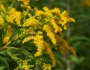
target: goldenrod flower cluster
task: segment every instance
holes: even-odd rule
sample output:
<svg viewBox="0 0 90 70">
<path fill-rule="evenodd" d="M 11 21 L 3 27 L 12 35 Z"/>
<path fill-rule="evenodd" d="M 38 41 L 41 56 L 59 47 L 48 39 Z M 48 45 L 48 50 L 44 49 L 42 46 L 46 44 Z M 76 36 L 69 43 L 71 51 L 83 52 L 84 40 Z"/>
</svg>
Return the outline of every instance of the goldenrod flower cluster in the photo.
<svg viewBox="0 0 90 70">
<path fill-rule="evenodd" d="M 22 2 L 21 7 L 26 8 L 26 11 L 32 10 L 31 9 L 30 5 L 29 7 L 30 0 L 19 0 L 17 1 Z"/>
<path fill-rule="evenodd" d="M 41 56 L 42 55 L 43 45 L 43 36 L 37 35 L 36 36 L 34 39 L 34 43 L 36 44 L 37 50 L 37 51 L 34 56 Z M 39 41 L 39 42 L 38 43 L 38 41 Z"/>
<path fill-rule="evenodd" d="M 51 65 L 49 64 L 45 64 L 44 62 L 43 66 L 43 70 L 51 70 Z"/>
<path fill-rule="evenodd" d="M 48 43 L 44 41 L 44 49 L 46 50 L 46 54 L 48 54 L 52 61 L 52 65 L 50 66 L 55 67 L 56 63 L 56 61 L 52 51 Z"/>
<path fill-rule="evenodd" d="M 29 70 L 33 67 L 33 65 L 29 65 L 28 62 L 28 60 L 21 60 L 18 67 L 13 70 L 22 70 L 20 69 Z"/>
<path fill-rule="evenodd" d="M 22 2 L 21 7 L 26 8 L 26 9 L 22 11 L 18 11 L 14 8 L 12 7 L 8 7 L 6 10 L 3 5 L 0 5 L 0 6 L 2 10 L 0 10 L 0 25 L 6 25 L 6 24 L 10 26 L 9 28 L 7 29 L 12 30 L 13 30 L 13 27 L 10 27 L 13 25 L 17 26 L 18 27 L 22 28 L 23 32 L 21 31 L 22 32 L 15 34 L 18 35 L 16 38 L 14 38 L 15 41 L 22 38 L 22 44 L 25 44 L 26 42 L 30 42 L 34 43 L 37 48 L 37 52 L 33 55 L 36 57 L 41 57 L 43 54 L 42 53 L 44 50 L 46 54 L 48 54 L 51 59 L 52 65 L 44 64 L 43 66 L 44 70 L 51 70 L 52 67 L 55 67 L 56 63 L 55 56 L 54 58 L 53 52 L 50 46 L 51 43 L 54 47 L 55 45 L 55 49 L 59 50 L 63 55 L 66 52 L 71 51 L 75 56 L 75 54 L 74 50 L 70 47 L 69 46 L 67 42 L 61 37 L 62 33 L 62 30 L 65 29 L 66 29 L 66 24 L 70 22 L 75 22 L 75 20 L 69 16 L 67 12 L 66 11 L 60 12 L 59 8 L 55 8 L 50 10 L 46 7 L 43 8 L 43 10 L 37 10 L 39 9 L 35 7 L 33 10 L 30 10 L 31 8 L 29 5 L 30 0 L 17 0 L 21 2 Z M 4 43 L 8 43 L 8 41 L 10 37 L 11 34 L 12 36 L 12 32 L 8 31 L 8 33 L 6 33 L 6 37 L 4 37 Z M 24 64 L 23 69 L 28 70 L 28 67 L 24 67 L 26 66 Z M 30 11 L 34 12 L 34 13 L 33 15 Z"/>
<path fill-rule="evenodd" d="M 50 26 L 48 25 L 44 25 L 43 30 L 45 30 L 47 34 L 47 37 L 48 35 L 54 45 L 56 44 L 56 40 L 54 35 L 52 31 Z"/>
<path fill-rule="evenodd" d="M 21 2 L 22 2 L 24 6 L 28 6 L 30 1 L 31 0 L 17 0 Z"/>
<path fill-rule="evenodd" d="M 3 12 L 5 12 L 5 8 L 3 4 L 0 4 L 0 24 L 1 26 L 4 22 L 4 21 L 3 14 L 4 16 Z"/>
<path fill-rule="evenodd" d="M 7 12 L 5 17 L 7 22 L 10 23 L 15 24 L 19 26 L 21 26 L 21 12 L 20 11 L 16 11 L 16 9 L 11 7 L 9 7 L 7 11 L 5 12 Z"/>
<path fill-rule="evenodd" d="M 29 59 L 27 58 L 23 60 L 24 59 L 21 59 L 14 54 L 10 53 L 12 52 L 8 52 L 9 50 L 9 49 L 13 49 L 11 48 L 8 49 L 7 53 L 14 61 L 17 61 L 15 62 L 19 65 L 13 70 L 32 70 L 32 69 L 34 66 L 34 64 L 29 63 L 31 62 L 33 57 L 31 56 L 33 55 L 29 55 L 27 54 L 30 58 Z"/>
<path fill-rule="evenodd" d="M 29 17 L 31 18 L 26 19 L 25 24 L 24 22 L 23 27 L 28 27 L 26 26 L 35 27 L 38 25 L 38 20 L 37 20 L 33 17 Z"/>
<path fill-rule="evenodd" d="M 57 35 L 55 35 L 57 42 L 57 49 L 63 54 L 64 54 L 69 51 L 72 52 L 74 56 L 76 55 L 74 49 L 68 45 L 68 43 L 61 37 Z"/>
<path fill-rule="evenodd" d="M 0 16 L 0 26 L 3 22 L 4 24 L 4 19 Z"/>
<path fill-rule="evenodd" d="M 3 4 L 0 4 L 0 13 L 1 15 L 4 11 L 5 13 L 5 8 Z"/>
<path fill-rule="evenodd" d="M 11 26 L 8 25 L 7 28 L 6 34 L 4 38 L 3 37 L 3 41 L 4 45 L 6 43 L 8 43 L 8 42 L 13 30 L 12 30 Z"/>
</svg>

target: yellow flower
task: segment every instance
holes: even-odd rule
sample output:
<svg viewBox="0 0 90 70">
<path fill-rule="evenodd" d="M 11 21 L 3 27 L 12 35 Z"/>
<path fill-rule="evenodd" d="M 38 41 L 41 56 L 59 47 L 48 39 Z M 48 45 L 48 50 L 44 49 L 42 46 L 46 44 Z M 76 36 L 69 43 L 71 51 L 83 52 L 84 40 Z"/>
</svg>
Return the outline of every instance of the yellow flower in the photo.
<svg viewBox="0 0 90 70">
<path fill-rule="evenodd" d="M 55 15 L 60 16 L 60 12 L 59 8 L 55 8 L 51 10 L 51 12 L 57 14 Z"/>
<path fill-rule="evenodd" d="M 66 28 L 66 24 L 70 22 L 75 22 L 75 20 L 73 18 L 69 17 L 68 13 L 66 12 L 68 11 L 63 11 L 61 14 L 61 21 L 58 23 L 61 24 L 64 28 L 65 30 Z"/>
<path fill-rule="evenodd" d="M 50 10 L 46 7 L 43 7 L 44 12 L 45 11 L 49 11 Z"/>
<path fill-rule="evenodd" d="M 47 35 L 51 40 L 54 45 L 56 45 L 56 40 L 53 32 L 52 31 L 50 26 L 48 25 L 44 25 L 43 30 L 45 30 L 47 34 Z"/>
<path fill-rule="evenodd" d="M 5 17 L 7 22 L 8 22 L 15 25 L 21 26 L 21 12 L 20 11 L 16 11 L 16 9 L 11 7 L 7 8 L 9 9 L 7 12 L 6 16 Z"/>
<path fill-rule="evenodd" d="M 6 15 L 6 21 L 10 23 L 14 23 L 14 21 L 12 17 L 13 16 L 10 16 Z"/>
<path fill-rule="evenodd" d="M 4 45 L 5 44 L 9 42 L 9 39 L 12 33 L 13 29 L 12 30 L 11 26 L 8 25 L 7 27 L 7 31 L 5 36 L 3 40 Z"/>
<path fill-rule="evenodd" d="M 6 21 L 10 23 L 13 23 L 14 25 L 14 21 L 16 9 L 11 7 L 9 7 L 9 11 L 7 11 L 7 15 L 4 17 L 6 17 Z"/>
<path fill-rule="evenodd" d="M 25 5 L 29 5 L 30 0 L 23 0 L 23 4 Z"/>
<path fill-rule="evenodd" d="M 29 17 L 31 18 L 26 19 L 25 23 L 22 25 L 25 27 L 29 27 L 27 26 L 32 27 L 36 27 L 38 24 L 38 20 L 37 20 L 33 17 Z"/>
<path fill-rule="evenodd" d="M 56 61 L 53 54 L 51 49 L 48 43 L 44 41 L 44 49 L 46 50 L 46 54 L 48 54 L 51 59 L 52 65 L 52 67 L 55 67 L 56 65 Z"/>
<path fill-rule="evenodd" d="M 53 15 L 50 11 L 50 9 L 49 11 L 47 7 L 44 7 L 43 10 L 45 11 L 39 10 L 36 8 L 34 8 L 35 12 L 35 16 L 42 17 L 44 17 L 44 19 L 48 19 L 53 17 Z"/>
<path fill-rule="evenodd" d="M 56 24 L 55 20 L 51 19 L 53 20 L 50 20 L 50 21 L 53 26 L 53 28 L 56 30 L 53 32 L 57 33 L 58 32 L 62 32 L 62 28 Z"/>
<path fill-rule="evenodd" d="M 3 22 L 4 24 L 4 19 L 0 16 L 0 26 Z"/>
<path fill-rule="evenodd" d="M 66 12 L 68 11 L 63 11 L 61 14 L 61 18 L 62 20 L 66 20 L 66 22 L 75 22 L 75 20 L 73 18 L 69 17 L 68 13 Z"/>
<path fill-rule="evenodd" d="M 31 7 L 30 6 L 26 6 L 27 10 L 26 9 L 27 12 L 31 10 L 33 11 Z"/>
<path fill-rule="evenodd" d="M 22 41 L 22 45 L 23 44 L 30 41 L 31 40 L 35 38 L 32 36 L 30 36 L 23 39 L 25 40 Z"/>
<path fill-rule="evenodd" d="M 70 22 L 75 22 L 75 19 L 71 18 L 70 17 Z"/>
<path fill-rule="evenodd" d="M 29 5 L 30 0 L 17 0 L 24 3 L 23 4 L 27 6 L 28 5 Z"/>
<path fill-rule="evenodd" d="M 72 52 L 73 55 L 76 56 L 74 49 L 68 45 L 67 41 L 66 41 L 61 37 L 57 35 L 55 35 L 57 42 L 57 50 L 58 50 L 63 54 L 64 54 L 69 51 Z"/>
<path fill-rule="evenodd" d="M 37 7 L 34 7 L 34 10 L 35 12 L 39 10 L 38 9 Z"/>
<path fill-rule="evenodd" d="M 34 42 L 37 48 L 37 51 L 34 55 L 35 57 L 40 56 L 42 55 L 43 45 L 43 36 L 41 35 L 36 35 L 34 38 Z"/>
<path fill-rule="evenodd" d="M 21 68 L 25 70 L 29 70 L 31 65 L 28 64 L 28 60 L 24 60 L 22 65 Z"/>
<path fill-rule="evenodd" d="M 34 65 L 27 64 L 29 63 L 27 62 L 31 60 L 20 60 L 19 62 L 19 66 L 13 70 L 23 70 L 21 69 L 26 70 L 31 70 L 31 69 Z"/>
<path fill-rule="evenodd" d="M 45 64 L 44 62 L 43 66 L 43 70 L 51 70 L 51 65 L 49 64 Z"/>
<path fill-rule="evenodd" d="M 21 12 L 17 11 L 15 13 L 15 21 L 18 26 L 21 26 Z"/>
<path fill-rule="evenodd" d="M 42 10 L 38 10 L 36 11 L 35 12 L 35 16 L 40 16 L 38 17 L 43 16 L 44 16 L 44 12 Z"/>
<path fill-rule="evenodd" d="M 0 4 L 0 9 L 4 12 L 5 12 L 5 8 L 3 4 Z"/>
<path fill-rule="evenodd" d="M 5 36 L 3 40 L 3 43 L 6 44 L 8 43 L 10 36 Z"/>
</svg>

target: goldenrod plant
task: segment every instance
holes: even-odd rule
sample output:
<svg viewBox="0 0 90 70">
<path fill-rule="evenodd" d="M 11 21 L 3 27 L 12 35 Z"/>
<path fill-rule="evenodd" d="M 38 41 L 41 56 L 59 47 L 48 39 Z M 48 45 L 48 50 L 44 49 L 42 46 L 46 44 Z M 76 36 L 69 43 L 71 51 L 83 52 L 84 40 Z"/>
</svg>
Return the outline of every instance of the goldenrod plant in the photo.
<svg viewBox="0 0 90 70">
<path fill-rule="evenodd" d="M 52 68 L 56 66 L 56 62 L 57 63 L 52 49 L 54 49 L 58 51 L 63 55 L 67 52 L 69 51 L 74 55 L 76 55 L 74 49 L 68 45 L 67 40 L 66 42 L 62 36 L 62 31 L 67 29 L 66 26 L 67 24 L 71 22 L 75 22 L 75 20 L 68 15 L 67 11 L 65 11 L 61 12 L 59 8 L 50 9 L 47 7 L 46 6 L 41 9 L 43 10 L 39 10 L 37 7 L 33 8 L 30 5 L 30 0 L 16 0 L 21 3 L 20 4 L 21 10 L 18 10 L 11 5 L 7 7 L 8 6 L 2 3 L 4 2 L 1 2 L 0 7 L 0 59 L 7 65 L 2 66 L 2 70 L 5 68 L 8 70 L 34 70 L 35 66 L 38 66 L 42 70 L 52 70 Z M 51 60 L 50 62 L 45 62 L 44 59 L 44 55 L 50 57 L 46 59 Z M 8 62 L 9 60 L 13 63 L 16 64 L 12 68 Z M 9 59 L 8 61 L 7 59 L 8 57 Z M 33 48 L 35 49 L 32 49 Z"/>
</svg>

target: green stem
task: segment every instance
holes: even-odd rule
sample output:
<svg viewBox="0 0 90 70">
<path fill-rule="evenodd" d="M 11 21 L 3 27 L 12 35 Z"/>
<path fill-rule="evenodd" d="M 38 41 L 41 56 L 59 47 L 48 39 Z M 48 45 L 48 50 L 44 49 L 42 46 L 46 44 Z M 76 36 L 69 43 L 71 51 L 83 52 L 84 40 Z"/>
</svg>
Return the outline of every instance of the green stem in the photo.
<svg viewBox="0 0 90 70">
<path fill-rule="evenodd" d="M 12 1 L 10 5 L 11 6 L 13 7 L 16 2 L 16 0 L 10 0 Z"/>
<path fill-rule="evenodd" d="M 1 48 L 0 49 L 1 50 L 7 47 L 11 42 L 10 40 L 6 45 Z"/>
<path fill-rule="evenodd" d="M 12 41 L 13 40 L 18 36 L 16 35 L 13 39 L 9 41 L 6 45 L 1 48 L 0 49 L 1 50 L 7 47 Z"/>
<path fill-rule="evenodd" d="M 68 23 L 67 26 L 67 40 L 70 45 L 70 23 Z M 70 70 L 70 65 L 71 67 L 70 63 L 69 54 L 68 52 L 66 56 L 67 62 L 66 61 L 67 65 L 67 70 Z M 67 0 L 67 11 L 70 16 L 70 0 Z"/>
</svg>

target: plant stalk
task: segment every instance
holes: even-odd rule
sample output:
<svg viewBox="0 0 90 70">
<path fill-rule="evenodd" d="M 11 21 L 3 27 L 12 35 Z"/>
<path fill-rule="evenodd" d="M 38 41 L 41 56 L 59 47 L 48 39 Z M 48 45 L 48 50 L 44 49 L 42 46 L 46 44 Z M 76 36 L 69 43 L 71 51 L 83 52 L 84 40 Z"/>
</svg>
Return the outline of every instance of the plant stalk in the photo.
<svg viewBox="0 0 90 70">
<path fill-rule="evenodd" d="M 67 41 L 70 45 L 70 23 L 68 23 L 67 26 Z M 67 70 L 70 70 L 70 65 L 71 67 L 70 63 L 69 54 L 68 52 L 66 55 L 67 63 L 66 61 L 67 65 Z M 70 16 L 70 0 L 67 0 L 67 11 Z"/>
</svg>

